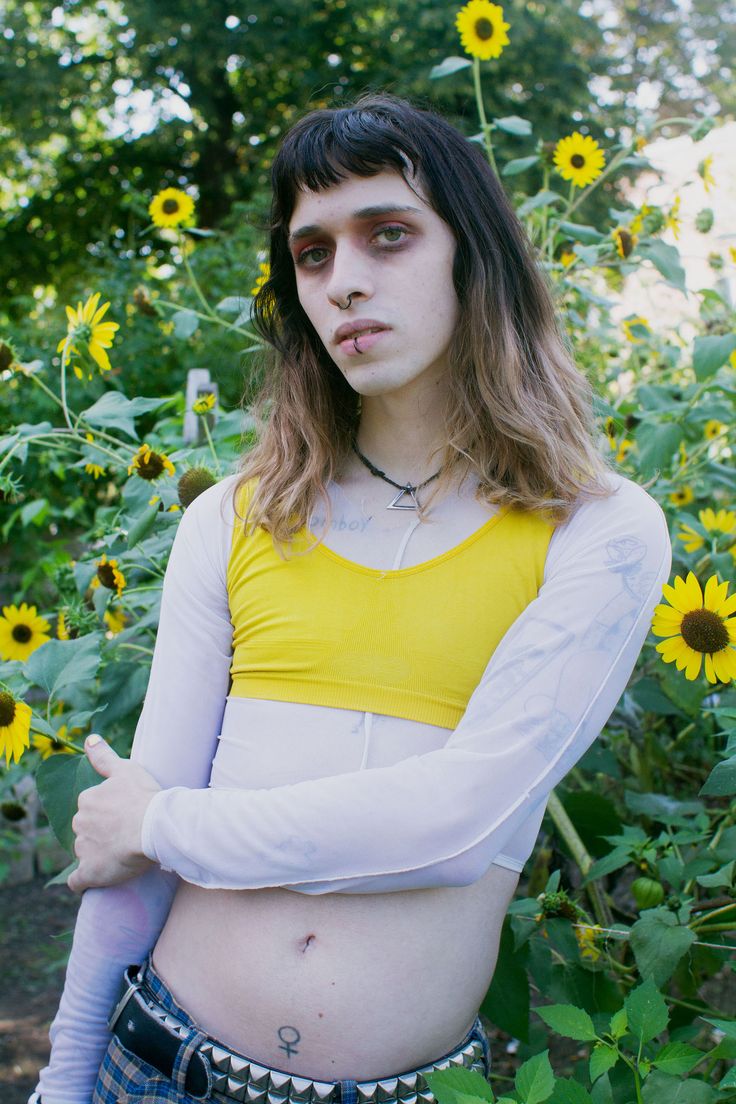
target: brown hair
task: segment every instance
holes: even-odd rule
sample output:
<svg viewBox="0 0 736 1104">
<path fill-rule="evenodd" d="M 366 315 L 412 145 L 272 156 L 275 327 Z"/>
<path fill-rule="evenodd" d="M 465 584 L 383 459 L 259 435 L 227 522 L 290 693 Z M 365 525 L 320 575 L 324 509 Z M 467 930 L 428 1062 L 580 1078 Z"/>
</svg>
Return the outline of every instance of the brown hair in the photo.
<svg viewBox="0 0 736 1104">
<path fill-rule="evenodd" d="M 541 512 L 560 525 L 584 497 L 605 497 L 615 492 L 603 477 L 614 468 L 595 447 L 591 384 L 574 364 L 559 327 L 551 291 L 522 225 L 481 150 L 441 117 L 390 95 L 366 95 L 350 106 L 310 112 L 287 133 L 272 166 L 273 191 L 270 248 L 270 276 L 253 301 L 253 323 L 270 348 L 265 377 L 253 409 L 260 431 L 256 445 L 242 458 L 234 494 L 249 479 L 257 480 L 245 519 L 246 529 L 260 525 L 279 543 L 289 544 L 306 522 L 319 496 L 323 500 L 329 529 L 331 507 L 325 484 L 336 478 L 350 451 L 360 418 L 360 396 L 348 385 L 312 327 L 298 300 L 293 262 L 287 245 L 288 229 L 299 189 L 321 190 L 343 181 L 348 173 L 366 177 L 393 168 L 406 179 L 408 163 L 434 211 L 451 227 L 457 243 L 452 276 L 460 308 L 459 323 L 449 353 L 452 381 L 446 419 L 447 431 L 443 473 L 423 508 L 453 480 L 474 471 L 479 481 L 478 496 L 486 501 Z"/>
</svg>

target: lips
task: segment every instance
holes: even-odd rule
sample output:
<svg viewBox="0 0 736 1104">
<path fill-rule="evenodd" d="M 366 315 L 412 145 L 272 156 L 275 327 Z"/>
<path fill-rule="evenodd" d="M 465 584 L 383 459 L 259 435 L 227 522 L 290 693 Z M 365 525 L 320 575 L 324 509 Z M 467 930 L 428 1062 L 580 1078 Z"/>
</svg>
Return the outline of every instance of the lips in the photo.
<svg viewBox="0 0 736 1104">
<path fill-rule="evenodd" d="M 334 343 L 338 345 L 347 339 L 353 340 L 357 337 L 372 333 L 382 332 L 391 328 L 378 320 L 366 319 L 358 319 L 352 322 L 344 324 L 335 332 Z"/>
</svg>

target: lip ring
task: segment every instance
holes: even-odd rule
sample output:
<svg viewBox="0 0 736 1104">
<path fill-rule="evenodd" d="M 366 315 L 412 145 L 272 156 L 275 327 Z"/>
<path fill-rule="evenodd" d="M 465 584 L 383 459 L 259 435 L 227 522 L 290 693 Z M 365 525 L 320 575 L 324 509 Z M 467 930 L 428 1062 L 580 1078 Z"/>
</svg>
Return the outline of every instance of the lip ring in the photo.
<svg viewBox="0 0 736 1104">
<path fill-rule="evenodd" d="M 338 345 L 345 340 L 368 330 L 384 331 L 392 328 L 377 320 L 369 319 L 358 319 L 352 322 L 344 324 L 337 329 L 334 336 L 334 343 Z"/>
</svg>

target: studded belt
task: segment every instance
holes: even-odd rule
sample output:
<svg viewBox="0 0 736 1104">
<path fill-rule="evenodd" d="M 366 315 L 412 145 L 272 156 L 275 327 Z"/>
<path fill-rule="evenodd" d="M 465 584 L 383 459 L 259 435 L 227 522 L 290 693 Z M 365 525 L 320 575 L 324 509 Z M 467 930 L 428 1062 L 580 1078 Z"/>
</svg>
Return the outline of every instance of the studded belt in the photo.
<svg viewBox="0 0 736 1104">
<path fill-rule="evenodd" d="M 190 1057 L 185 1086 L 187 1093 L 198 1099 L 254 1104 L 340 1104 L 340 1082 L 312 1080 L 267 1067 L 231 1050 L 215 1039 L 205 1039 Z M 131 966 L 125 971 L 121 996 L 107 1024 L 124 1047 L 168 1077 L 172 1076 L 175 1060 L 182 1043 L 191 1033 L 190 1027 L 169 1012 L 141 982 L 137 976 L 138 966 Z M 434 1104 L 435 1099 L 423 1074 L 450 1068 L 471 1068 L 485 1075 L 483 1047 L 479 1040 L 473 1038 L 454 1052 L 420 1068 L 390 1077 L 356 1082 L 356 1104 Z M 210 1078 L 212 1089 L 208 1096 Z"/>
</svg>

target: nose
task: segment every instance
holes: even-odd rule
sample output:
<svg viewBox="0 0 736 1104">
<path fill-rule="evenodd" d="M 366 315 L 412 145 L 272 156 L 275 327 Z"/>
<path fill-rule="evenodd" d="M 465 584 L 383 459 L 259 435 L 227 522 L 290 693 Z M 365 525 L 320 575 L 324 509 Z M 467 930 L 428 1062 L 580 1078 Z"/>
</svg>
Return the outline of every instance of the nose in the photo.
<svg viewBox="0 0 736 1104">
<path fill-rule="evenodd" d="M 347 242 L 338 242 L 335 247 L 329 279 L 326 288 L 328 299 L 337 306 L 351 305 L 356 301 L 365 301 L 371 298 L 374 290 L 372 278 L 367 260 L 355 246 Z"/>
</svg>

